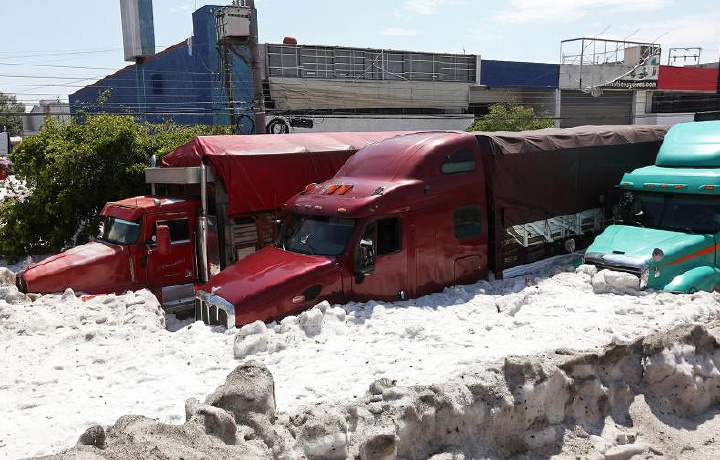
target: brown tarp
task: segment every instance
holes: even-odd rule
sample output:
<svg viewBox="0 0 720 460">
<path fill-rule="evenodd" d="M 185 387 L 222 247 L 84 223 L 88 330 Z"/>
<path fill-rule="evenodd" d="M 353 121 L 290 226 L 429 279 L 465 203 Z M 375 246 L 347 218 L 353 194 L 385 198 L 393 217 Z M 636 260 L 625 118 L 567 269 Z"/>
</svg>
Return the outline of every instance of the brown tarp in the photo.
<svg viewBox="0 0 720 460">
<path fill-rule="evenodd" d="M 486 175 L 490 225 L 490 264 L 496 276 L 502 276 L 503 269 L 544 258 L 562 251 L 562 245 L 547 244 L 525 248 L 509 238 L 506 229 L 511 226 L 542 220 L 558 216 L 575 214 L 585 210 L 601 207 L 603 198 L 611 199 L 608 193 L 618 185 L 624 173 L 653 163 L 668 127 L 658 126 L 587 126 L 565 129 L 550 129 L 522 132 L 474 132 L 479 145 Z M 592 241 L 593 234 L 575 238 L 579 249 Z"/>
<path fill-rule="evenodd" d="M 560 215 L 572 214 L 601 206 L 601 196 L 618 184 L 624 173 L 642 166 L 653 164 L 660 145 L 668 128 L 663 126 L 584 126 L 567 129 L 549 129 L 521 132 L 474 132 L 479 144 L 486 173 L 490 209 L 499 212 L 503 228 L 514 225 L 536 221 Z"/>
</svg>

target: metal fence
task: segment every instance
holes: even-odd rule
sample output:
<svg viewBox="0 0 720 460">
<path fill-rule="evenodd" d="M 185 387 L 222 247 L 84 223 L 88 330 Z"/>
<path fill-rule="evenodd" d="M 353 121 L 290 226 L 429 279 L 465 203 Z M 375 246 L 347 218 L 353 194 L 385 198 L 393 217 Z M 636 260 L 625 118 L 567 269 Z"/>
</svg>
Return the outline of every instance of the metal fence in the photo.
<svg viewBox="0 0 720 460">
<path fill-rule="evenodd" d="M 370 80 L 427 81 L 462 82 L 474 83 L 476 79 L 476 55 L 466 55 L 426 53 L 372 49 L 270 44 L 266 44 L 266 66 L 269 77 L 285 77 L 331 79 Z"/>
</svg>

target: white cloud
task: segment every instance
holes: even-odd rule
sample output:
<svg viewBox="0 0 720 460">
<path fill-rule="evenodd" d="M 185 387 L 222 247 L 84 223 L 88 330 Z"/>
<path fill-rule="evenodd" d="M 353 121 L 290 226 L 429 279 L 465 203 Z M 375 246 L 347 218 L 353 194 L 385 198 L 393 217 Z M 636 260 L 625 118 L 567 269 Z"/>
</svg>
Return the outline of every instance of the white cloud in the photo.
<svg viewBox="0 0 720 460">
<path fill-rule="evenodd" d="M 639 23 L 632 25 L 639 29 L 644 41 L 655 41 L 661 44 L 664 52 L 673 47 L 702 47 L 701 62 L 718 61 L 718 36 L 720 32 L 720 14 L 716 13 L 706 15 L 688 15 L 660 22 Z M 677 62 L 679 66 L 684 62 Z"/>
<path fill-rule="evenodd" d="M 386 36 L 403 37 L 415 36 L 419 33 L 413 29 L 408 29 L 397 27 L 390 27 L 392 28 L 387 28 L 380 31 L 380 35 Z"/>
<path fill-rule="evenodd" d="M 452 0 L 404 0 L 402 6 L 404 10 L 407 10 L 417 14 L 426 15 L 434 15 L 441 6 L 449 5 L 456 2 Z"/>
<path fill-rule="evenodd" d="M 640 13 L 663 8 L 673 0 L 568 0 L 564 1 L 552 0 L 510 0 L 508 8 L 493 16 L 493 20 L 500 23 L 566 23 L 575 21 L 601 13 Z"/>
</svg>

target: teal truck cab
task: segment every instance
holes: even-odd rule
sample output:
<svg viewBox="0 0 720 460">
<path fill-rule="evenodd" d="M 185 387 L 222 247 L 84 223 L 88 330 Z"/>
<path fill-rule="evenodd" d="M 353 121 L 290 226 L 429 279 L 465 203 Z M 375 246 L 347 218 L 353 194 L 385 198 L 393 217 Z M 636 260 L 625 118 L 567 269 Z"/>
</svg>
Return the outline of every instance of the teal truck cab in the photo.
<svg viewBox="0 0 720 460">
<path fill-rule="evenodd" d="M 686 293 L 717 290 L 720 286 L 720 154 L 720 121 L 677 124 L 668 131 L 654 165 L 640 168 L 624 175 L 620 183 L 623 196 L 618 207 L 615 224 L 607 227 L 588 248 L 584 256 L 584 263 L 595 265 L 599 268 L 627 272 L 638 275 L 640 288 Z"/>
</svg>

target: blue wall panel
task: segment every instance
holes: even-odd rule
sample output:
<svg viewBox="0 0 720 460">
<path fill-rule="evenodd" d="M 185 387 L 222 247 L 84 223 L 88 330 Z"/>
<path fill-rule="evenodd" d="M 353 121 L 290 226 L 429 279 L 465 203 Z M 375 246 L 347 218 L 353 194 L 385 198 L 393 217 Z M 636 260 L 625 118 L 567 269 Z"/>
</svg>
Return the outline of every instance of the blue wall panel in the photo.
<svg viewBox="0 0 720 460">
<path fill-rule="evenodd" d="M 208 124 L 225 125 L 230 123 L 230 111 L 233 105 L 236 115 L 247 114 L 252 117 L 253 87 L 248 48 L 237 45 L 229 46 L 226 51 L 216 43 L 215 12 L 221 7 L 215 6 L 205 6 L 193 13 L 193 38 L 190 42 L 184 41 L 146 59 L 140 65 L 131 65 L 109 76 L 70 95 L 71 112 L 97 113 L 102 112 L 137 115 L 151 123 L 170 121 L 180 124 Z M 225 81 L 221 55 L 224 51 L 230 61 L 232 89 L 229 94 Z M 146 91 L 138 90 L 144 86 Z"/>
<path fill-rule="evenodd" d="M 559 65 L 553 64 L 533 63 L 506 61 L 482 60 L 480 73 L 481 77 L 481 84 L 491 87 L 509 87 L 543 89 L 556 89 L 559 85 Z"/>
</svg>

